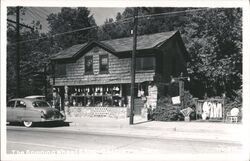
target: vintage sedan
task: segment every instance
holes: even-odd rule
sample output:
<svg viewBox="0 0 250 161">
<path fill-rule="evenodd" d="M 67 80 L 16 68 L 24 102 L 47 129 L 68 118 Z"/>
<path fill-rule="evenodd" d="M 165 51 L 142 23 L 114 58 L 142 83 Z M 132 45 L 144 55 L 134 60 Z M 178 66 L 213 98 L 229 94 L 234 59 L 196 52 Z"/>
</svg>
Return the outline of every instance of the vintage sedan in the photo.
<svg viewBox="0 0 250 161">
<path fill-rule="evenodd" d="M 14 122 L 23 122 L 23 123 L 26 127 L 30 127 L 36 122 L 46 122 L 50 121 L 59 122 L 63 122 L 66 118 L 60 111 L 54 108 L 53 108 L 45 101 L 37 99 L 25 98 L 18 98 L 14 99 L 11 99 L 7 104 L 7 122 L 11 123 Z"/>
<path fill-rule="evenodd" d="M 42 100 L 46 100 L 45 96 L 41 95 L 30 95 L 32 96 L 27 96 L 24 98 L 29 98 Z"/>
</svg>

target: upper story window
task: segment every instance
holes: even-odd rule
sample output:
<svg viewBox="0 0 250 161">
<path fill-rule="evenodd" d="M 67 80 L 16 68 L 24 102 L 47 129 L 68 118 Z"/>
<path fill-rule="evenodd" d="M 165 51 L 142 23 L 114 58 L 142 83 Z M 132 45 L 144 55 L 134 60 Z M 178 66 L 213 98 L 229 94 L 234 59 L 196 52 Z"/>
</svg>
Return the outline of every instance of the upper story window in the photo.
<svg viewBox="0 0 250 161">
<path fill-rule="evenodd" d="M 100 64 L 100 73 L 107 73 L 108 71 L 109 65 L 108 67 L 109 62 L 108 59 L 108 55 L 100 55 L 100 60 L 99 58 Z"/>
<path fill-rule="evenodd" d="M 56 76 L 65 76 L 66 74 L 66 64 L 56 64 L 55 67 L 55 72 Z"/>
<path fill-rule="evenodd" d="M 144 57 L 142 58 L 136 58 L 136 69 L 137 71 L 144 70 L 154 70 L 156 65 L 155 62 L 155 57 Z"/>
<path fill-rule="evenodd" d="M 93 74 L 93 56 L 86 56 L 85 59 L 85 74 Z"/>
</svg>

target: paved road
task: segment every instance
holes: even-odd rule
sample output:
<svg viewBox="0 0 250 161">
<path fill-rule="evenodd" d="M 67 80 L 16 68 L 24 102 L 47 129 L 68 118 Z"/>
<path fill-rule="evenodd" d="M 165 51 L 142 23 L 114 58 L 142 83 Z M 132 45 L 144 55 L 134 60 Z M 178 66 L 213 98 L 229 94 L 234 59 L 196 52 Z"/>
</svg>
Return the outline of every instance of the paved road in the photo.
<svg viewBox="0 0 250 161">
<path fill-rule="evenodd" d="M 67 130 L 67 127 L 52 127 L 54 128 L 42 127 L 27 128 L 20 126 L 7 126 L 7 153 L 11 154 L 24 153 L 71 153 L 84 154 L 88 153 L 99 154 L 122 153 L 128 154 L 145 153 L 149 154 L 150 153 L 154 154 L 183 153 L 195 154 L 200 153 L 237 153 L 242 151 L 242 148 L 240 144 L 200 141 L 184 140 L 172 139 L 149 138 L 139 137 L 123 136 L 111 134 L 103 134 L 91 132 L 74 131 Z"/>
</svg>

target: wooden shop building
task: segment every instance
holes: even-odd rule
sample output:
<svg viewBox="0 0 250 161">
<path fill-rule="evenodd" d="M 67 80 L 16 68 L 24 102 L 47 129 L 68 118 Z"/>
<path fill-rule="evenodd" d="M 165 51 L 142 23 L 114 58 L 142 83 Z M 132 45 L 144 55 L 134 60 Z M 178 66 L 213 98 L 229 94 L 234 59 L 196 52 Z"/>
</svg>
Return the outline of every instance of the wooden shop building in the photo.
<svg viewBox="0 0 250 161">
<path fill-rule="evenodd" d="M 133 43 L 133 36 L 124 38 L 101 41 L 92 41 L 87 43 L 75 45 L 56 54 L 50 58 L 53 68 L 53 72 L 51 80 L 53 87 L 54 103 L 56 100 L 56 94 L 60 95 L 62 108 L 68 116 L 77 117 L 93 116 L 108 117 L 113 117 L 118 118 L 127 116 L 129 111 L 130 101 L 131 67 L 131 58 Z M 166 95 L 168 91 L 168 87 L 171 77 L 177 77 L 182 73 L 187 75 L 186 62 L 188 55 L 179 32 L 177 31 L 173 31 L 139 36 L 137 38 L 136 64 L 135 85 L 135 114 L 141 115 L 145 104 L 155 109 L 157 105 L 157 98 L 162 95 Z"/>
</svg>

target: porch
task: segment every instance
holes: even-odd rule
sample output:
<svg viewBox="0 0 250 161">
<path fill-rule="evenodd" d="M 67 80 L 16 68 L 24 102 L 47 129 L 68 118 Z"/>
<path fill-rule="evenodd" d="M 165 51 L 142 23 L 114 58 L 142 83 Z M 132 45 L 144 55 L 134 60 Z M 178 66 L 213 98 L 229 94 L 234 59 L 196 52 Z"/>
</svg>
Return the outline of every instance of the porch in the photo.
<svg viewBox="0 0 250 161">
<path fill-rule="evenodd" d="M 60 100 L 60 107 L 65 113 L 67 117 L 97 117 L 120 118 L 124 118 L 129 117 L 130 111 L 130 102 L 131 98 L 130 93 L 130 84 L 105 84 L 103 85 L 89 85 L 67 86 L 55 86 L 53 96 L 53 104 L 56 105 L 58 100 Z M 134 114 L 146 118 L 147 116 L 147 109 L 149 105 L 152 107 L 156 106 L 157 98 L 157 90 L 152 91 L 153 87 L 149 82 L 144 82 L 142 83 L 137 83 L 135 90 L 136 96 L 135 101 Z"/>
</svg>

